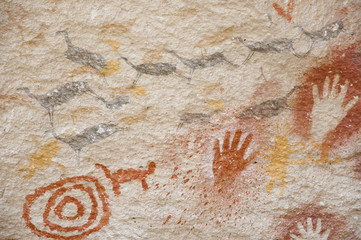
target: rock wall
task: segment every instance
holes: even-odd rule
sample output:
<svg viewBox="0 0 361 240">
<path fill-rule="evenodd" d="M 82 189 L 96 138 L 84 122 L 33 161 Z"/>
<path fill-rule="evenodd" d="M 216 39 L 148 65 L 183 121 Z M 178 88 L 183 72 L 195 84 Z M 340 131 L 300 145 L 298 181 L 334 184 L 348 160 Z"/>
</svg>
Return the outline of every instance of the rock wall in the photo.
<svg viewBox="0 0 361 240">
<path fill-rule="evenodd" d="M 55 0 L 13 1 L 2 0 L 0 4 L 1 32 L 1 102 L 0 239 L 239 239 L 354 240 L 361 239 L 361 99 L 361 2 L 357 0 L 267 0 L 261 1 L 169 0 L 77 1 Z"/>
</svg>

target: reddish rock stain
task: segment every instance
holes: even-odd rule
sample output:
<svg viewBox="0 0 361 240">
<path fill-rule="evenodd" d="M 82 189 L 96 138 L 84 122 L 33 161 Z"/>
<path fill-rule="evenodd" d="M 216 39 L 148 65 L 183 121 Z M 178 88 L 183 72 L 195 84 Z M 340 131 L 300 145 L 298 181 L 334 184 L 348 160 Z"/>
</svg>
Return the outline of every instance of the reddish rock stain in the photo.
<svg viewBox="0 0 361 240">
<path fill-rule="evenodd" d="M 311 117 L 313 104 L 312 86 L 316 84 L 320 92 L 323 88 L 324 81 L 327 75 L 332 80 L 335 74 L 340 75 L 340 80 L 338 85 L 344 85 L 346 80 L 349 81 L 349 87 L 344 102 L 348 103 L 355 96 L 361 96 L 361 42 L 358 42 L 342 50 L 335 50 L 326 57 L 321 64 L 308 70 L 304 75 L 302 87 L 296 94 L 296 104 L 295 108 L 302 110 L 298 111 L 294 111 L 294 131 L 305 138 L 309 138 L 312 121 Z M 346 141 L 350 136 L 361 128 L 361 101 L 359 100 L 355 105 L 341 121 L 335 130 L 329 132 L 324 140 L 324 144 L 330 147 L 334 146 L 337 141 Z"/>
</svg>

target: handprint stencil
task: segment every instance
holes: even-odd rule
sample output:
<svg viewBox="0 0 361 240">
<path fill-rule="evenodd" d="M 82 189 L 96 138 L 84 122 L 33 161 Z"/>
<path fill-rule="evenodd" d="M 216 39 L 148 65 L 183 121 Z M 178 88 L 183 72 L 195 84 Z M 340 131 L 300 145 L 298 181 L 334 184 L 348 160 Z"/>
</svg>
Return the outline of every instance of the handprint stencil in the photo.
<svg viewBox="0 0 361 240">
<path fill-rule="evenodd" d="M 217 138 L 214 145 L 214 159 L 212 168 L 214 176 L 214 186 L 218 187 L 221 185 L 228 186 L 232 184 L 236 178 L 241 172 L 245 170 L 252 160 L 255 157 L 256 153 L 251 154 L 247 159 L 243 158 L 248 147 L 252 140 L 253 134 L 248 134 L 239 150 L 238 147 L 242 134 L 242 130 L 238 128 L 233 138 L 231 146 L 230 143 L 230 131 L 227 131 L 223 141 L 222 152 L 220 149 L 220 142 Z"/>
<path fill-rule="evenodd" d="M 300 222 L 297 223 L 300 234 L 301 235 L 297 236 L 293 234 L 290 235 L 292 239 L 297 240 L 327 240 L 329 235 L 330 231 L 329 229 L 325 231 L 325 232 L 321 234 L 321 219 L 318 219 L 317 222 L 316 228 L 317 229 L 313 230 L 313 225 L 312 220 L 311 218 L 307 218 L 307 231 Z"/>
<path fill-rule="evenodd" d="M 327 134 L 327 133 L 335 129 L 340 122 L 347 114 L 350 109 L 355 105 L 358 100 L 358 96 L 356 96 L 345 105 L 343 104 L 347 91 L 349 84 L 347 80 L 345 84 L 340 86 L 341 90 L 338 94 L 336 87 L 339 81 L 339 75 L 335 75 L 333 83 L 331 89 L 329 89 L 330 82 L 330 78 L 326 77 L 323 88 L 322 95 L 319 92 L 317 85 L 313 85 L 313 95 L 314 103 L 312 111 L 312 124 L 311 133 L 317 142 L 321 143 Z"/>
</svg>

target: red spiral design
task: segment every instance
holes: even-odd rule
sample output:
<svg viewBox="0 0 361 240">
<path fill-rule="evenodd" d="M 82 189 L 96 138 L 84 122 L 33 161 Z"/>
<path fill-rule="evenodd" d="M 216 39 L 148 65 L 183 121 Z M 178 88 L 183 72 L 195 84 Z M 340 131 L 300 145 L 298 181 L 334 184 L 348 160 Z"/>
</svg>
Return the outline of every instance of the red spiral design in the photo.
<svg viewBox="0 0 361 240">
<path fill-rule="evenodd" d="M 34 193 L 26 196 L 26 201 L 23 208 L 23 217 L 27 226 L 31 229 L 32 232 L 40 237 L 44 237 L 56 239 L 80 239 L 94 232 L 99 230 L 108 223 L 111 214 L 108 205 L 107 199 L 108 197 L 105 192 L 105 188 L 101 185 L 95 177 L 87 176 L 80 176 L 60 180 L 47 186 L 36 189 Z M 49 195 L 51 196 L 47 198 L 47 202 L 42 213 L 42 220 L 37 219 L 33 220 L 31 216 L 39 215 L 39 210 L 31 207 L 37 202 L 43 202 L 39 200 Z M 76 214 L 69 216 L 63 214 L 64 208 L 68 204 L 72 204 L 76 206 Z M 75 196 L 70 195 L 76 193 L 81 194 L 82 199 L 86 198 L 91 206 L 85 207 L 83 201 Z M 81 224 L 77 223 L 78 220 Z"/>
</svg>

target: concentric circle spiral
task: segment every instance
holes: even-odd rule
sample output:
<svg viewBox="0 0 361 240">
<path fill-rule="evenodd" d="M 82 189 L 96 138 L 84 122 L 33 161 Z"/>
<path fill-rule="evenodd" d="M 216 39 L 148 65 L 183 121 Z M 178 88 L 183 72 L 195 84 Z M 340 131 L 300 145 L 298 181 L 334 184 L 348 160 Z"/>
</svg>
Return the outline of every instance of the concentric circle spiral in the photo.
<svg viewBox="0 0 361 240">
<path fill-rule="evenodd" d="M 23 208 L 23 217 L 25 222 L 32 232 L 40 237 L 44 237 L 56 239 L 80 239 L 94 232 L 99 230 L 108 223 L 111 214 L 108 205 L 105 189 L 98 181 L 95 177 L 87 176 L 80 176 L 60 180 L 47 186 L 36 189 L 34 193 L 26 196 L 26 201 Z"/>
</svg>

